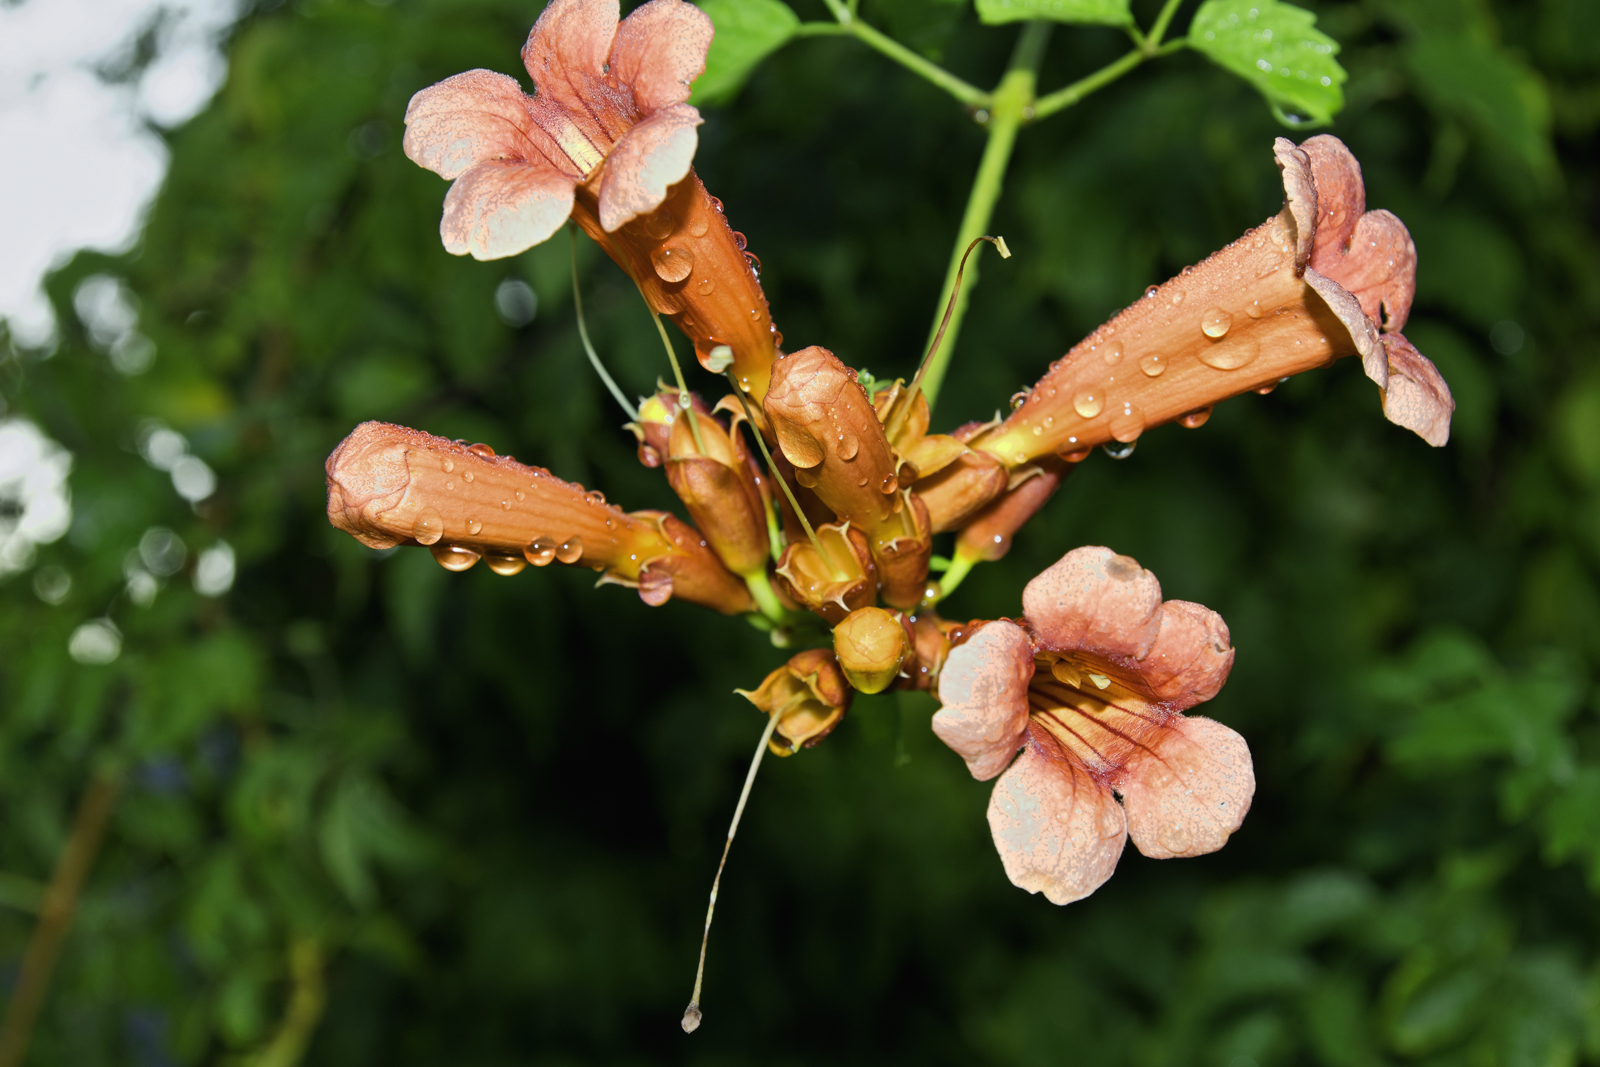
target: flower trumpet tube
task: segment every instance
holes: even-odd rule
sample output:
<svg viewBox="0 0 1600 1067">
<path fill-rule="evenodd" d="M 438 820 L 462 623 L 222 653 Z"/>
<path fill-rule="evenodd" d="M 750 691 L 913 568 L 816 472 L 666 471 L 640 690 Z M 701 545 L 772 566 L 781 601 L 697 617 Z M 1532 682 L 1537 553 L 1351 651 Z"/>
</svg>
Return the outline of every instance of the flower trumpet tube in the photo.
<svg viewBox="0 0 1600 1067">
<path fill-rule="evenodd" d="M 718 344 L 730 346 L 740 383 L 760 399 L 780 340 L 742 237 L 729 227 L 717 202 L 691 171 L 701 116 L 687 101 L 692 81 L 702 73 L 714 29 L 707 15 L 683 0 L 650 0 L 619 23 L 618 0 L 552 0 L 534 26 L 521 55 L 537 92 L 527 96 L 513 78 L 486 70 L 464 72 L 417 93 L 407 106 L 404 148 L 410 159 L 454 182 L 446 198 L 440 234 L 448 252 L 487 260 L 514 255 L 551 237 L 570 215 L 632 276 L 654 309 L 668 316 L 692 339 L 703 364 Z"/>
<path fill-rule="evenodd" d="M 813 747 L 832 731 L 847 711 L 853 692 L 831 650 L 813 649 L 796 654 L 783 666 L 771 672 L 756 691 L 736 690 L 765 714 L 777 717 L 777 725 L 769 743 L 770 751 L 779 756 L 790 756 L 801 747 Z"/>
<path fill-rule="evenodd" d="M 359 425 L 330 455 L 326 465 L 329 522 L 368 546 L 382 548 L 405 544 L 426 545 L 447 569 L 463 570 L 483 558 L 497 574 L 515 574 L 527 565 L 582 564 L 604 573 L 602 580 L 635 587 L 647 603 L 658 605 L 674 597 L 727 614 L 750 612 L 755 606 L 746 585 L 725 568 L 693 528 L 663 512 L 625 512 L 605 502 L 604 497 L 480 445 L 465 446 L 419 431 L 375 421 Z"/>
<path fill-rule="evenodd" d="M 1053 496 L 1066 474 L 1075 468 L 1058 458 L 1051 456 L 1014 472 L 1008 489 L 974 516 L 959 532 L 956 543 L 956 557 L 974 562 L 999 560 L 1010 551 L 1015 533 L 1033 517 Z"/>
<path fill-rule="evenodd" d="M 966 761 L 973 776 L 983 781 L 998 776 L 987 814 L 997 849 L 1012 883 L 1061 904 L 1083 898 L 1109 878 L 1129 836 L 1144 855 L 1160 859 L 1200 855 L 1220 849 L 1241 824 L 1254 794 L 1253 764 L 1245 740 L 1227 726 L 1182 712 L 1217 695 L 1235 659 L 1227 628 L 1218 614 L 1195 603 L 1162 600 L 1157 579 L 1133 560 L 1097 546 L 1076 549 L 1030 582 L 1023 593 L 1024 618 L 986 623 L 950 652 L 938 684 L 942 708 L 933 718 L 934 732 Z"/>
<path fill-rule="evenodd" d="M 795 469 L 796 482 L 809 489 L 840 518 L 865 533 L 878 568 L 885 603 L 907 610 L 918 605 L 924 592 L 932 533 L 927 507 L 900 487 L 899 464 L 873 405 L 854 373 L 826 350 L 813 346 L 782 358 L 775 366 L 771 387 L 764 402 L 764 412 L 782 453 Z"/>
<path fill-rule="evenodd" d="M 1408 308 L 1415 260 L 1403 227 L 1391 214 L 1361 231 L 1368 244 L 1350 243 L 1350 215 L 1361 216 L 1359 171 L 1352 158 L 1321 200 L 1311 153 L 1279 137 L 1274 148 L 1287 195 L 1284 210 L 1231 245 L 1148 293 L 1057 360 L 1008 419 L 973 443 L 1013 468 L 1053 452 L 1080 459 L 1094 444 L 1135 441 L 1147 428 L 1188 416 L 1196 426 L 1213 404 L 1352 354 L 1360 354 L 1366 374 L 1384 390 L 1386 415 L 1438 445 L 1445 442 L 1453 402 L 1438 372 L 1396 333 L 1387 340 L 1358 297 L 1315 266 L 1320 262 L 1359 287 L 1369 304 Z M 1318 218 L 1340 227 L 1333 238 L 1318 244 Z M 1331 158 L 1333 138 L 1321 137 L 1314 158 Z M 1401 369 L 1391 384 L 1391 365 Z"/>
<path fill-rule="evenodd" d="M 765 506 L 749 461 L 716 419 L 697 413 L 681 412 L 672 426 L 666 470 L 669 482 L 714 552 L 730 570 L 743 577 L 764 571 L 770 553 Z M 698 450 L 687 419 L 698 418 L 704 454 Z"/>
<path fill-rule="evenodd" d="M 609 232 L 604 225 L 593 184 L 578 188 L 573 218 L 631 276 L 652 308 L 672 321 L 693 343 L 698 362 L 710 370 L 712 349 L 725 345 L 731 350 L 733 374 L 742 390 L 759 402 L 765 395 L 782 338 L 776 327 L 743 235 L 731 230 L 721 206 L 692 171 L 672 187 L 659 207 L 626 226 Z"/>
</svg>

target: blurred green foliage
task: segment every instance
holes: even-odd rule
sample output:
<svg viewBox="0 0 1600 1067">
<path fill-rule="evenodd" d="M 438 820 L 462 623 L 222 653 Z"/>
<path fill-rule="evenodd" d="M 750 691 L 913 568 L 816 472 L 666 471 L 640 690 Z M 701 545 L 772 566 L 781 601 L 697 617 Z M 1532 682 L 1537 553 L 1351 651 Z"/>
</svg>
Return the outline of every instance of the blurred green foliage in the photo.
<svg viewBox="0 0 1600 1067">
<path fill-rule="evenodd" d="M 123 257 L 81 254 L 49 281 L 62 332 L 53 355 L 0 347 L 0 397 L 73 452 L 71 533 L 41 550 L 33 576 L 64 568 L 71 589 L 21 573 L 0 585 L 0 958 L 13 976 L 80 797 L 98 775 L 123 787 L 33 1040 L 33 1065 L 274 1064 L 502 1064 L 668 1061 L 1270 1065 L 1600 1063 L 1600 163 L 1600 9 L 1586 0 L 1413 0 L 1313 5 L 1349 76 L 1334 129 L 1363 161 L 1370 203 L 1405 219 L 1420 251 L 1418 300 L 1407 333 L 1442 369 L 1460 401 L 1451 446 L 1435 451 L 1385 421 L 1354 360 L 1222 406 L 1201 431 L 1152 431 L 1127 461 L 1092 458 L 1000 563 L 981 567 L 946 605 L 951 616 L 1015 614 L 1025 580 L 1074 545 L 1105 543 L 1153 568 L 1167 593 L 1219 609 L 1240 652 L 1231 682 L 1207 709 L 1250 739 L 1260 787 L 1246 826 L 1220 854 L 1173 864 L 1126 854 L 1114 879 L 1087 901 L 1058 909 L 1007 884 L 983 822 L 987 789 L 929 734 L 927 699 L 864 698 L 825 745 L 764 767 L 723 887 L 699 1034 L 680 1034 L 707 887 L 759 718 L 735 695 L 785 658 L 745 623 L 590 585 L 586 572 L 445 573 L 420 551 L 372 552 L 327 527 L 320 462 L 357 420 L 381 418 L 492 444 L 636 508 L 672 506 L 581 356 L 562 241 L 491 264 L 447 256 L 434 229 L 445 186 L 399 153 L 404 104 L 415 90 L 472 66 L 512 72 L 537 5 L 499 0 L 292 0 L 259 6 L 236 28 L 227 85 L 206 112 L 169 135 L 173 168 L 137 248 Z M 913 368 L 983 135 L 957 105 L 851 39 L 794 38 L 705 116 L 697 168 L 760 255 L 775 317 L 792 347 L 819 342 L 884 377 Z M 1273 117 L 1247 84 L 1183 50 L 1022 135 L 995 226 L 1016 253 L 977 289 L 937 421 L 983 418 L 1116 308 L 1278 210 Z M 976 84 L 994 84 L 1017 33 L 948 3 L 863 0 L 862 13 Z M 621 273 L 587 244 L 580 257 L 592 331 L 624 387 L 644 393 L 664 369 L 647 314 Z M 74 286 L 102 272 L 127 280 L 158 355 L 146 374 L 122 376 L 74 317 Z M 1040 83 L 1045 91 L 1097 68 L 1127 47 L 1116 28 L 1058 26 Z M 162 425 L 219 474 L 216 494 L 192 507 L 144 456 Z M 190 551 L 144 606 L 127 592 L 142 536 L 155 525 L 175 531 Z M 121 656 L 101 666 L 69 658 L 72 632 L 104 616 L 121 631 Z M 196 591 L 196 557 L 222 540 L 237 553 L 238 581 L 221 598 Z M 495 293 L 508 279 L 532 286 L 539 313 L 520 327 L 497 318 Z"/>
</svg>

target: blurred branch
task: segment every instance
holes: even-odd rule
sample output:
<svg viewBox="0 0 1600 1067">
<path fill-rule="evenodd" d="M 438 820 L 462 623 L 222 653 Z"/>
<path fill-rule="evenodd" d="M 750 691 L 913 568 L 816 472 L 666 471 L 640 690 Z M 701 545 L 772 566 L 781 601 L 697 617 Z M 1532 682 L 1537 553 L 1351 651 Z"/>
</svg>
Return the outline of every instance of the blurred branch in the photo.
<svg viewBox="0 0 1600 1067">
<path fill-rule="evenodd" d="M 33 1029 L 83 885 L 97 853 L 119 790 L 119 780 L 114 774 L 100 773 L 92 780 L 77 809 L 72 830 L 41 903 L 38 921 L 27 947 L 13 993 L 0 1026 L 0 1067 L 19 1067 L 25 1059 Z"/>
<path fill-rule="evenodd" d="M 253 1062 L 252 1067 L 294 1067 L 302 1058 L 310 1039 L 322 1017 L 326 1006 L 326 989 L 322 943 L 316 936 L 300 936 L 291 943 L 289 955 L 292 990 L 285 1014 L 277 1032 L 267 1046 Z"/>
</svg>

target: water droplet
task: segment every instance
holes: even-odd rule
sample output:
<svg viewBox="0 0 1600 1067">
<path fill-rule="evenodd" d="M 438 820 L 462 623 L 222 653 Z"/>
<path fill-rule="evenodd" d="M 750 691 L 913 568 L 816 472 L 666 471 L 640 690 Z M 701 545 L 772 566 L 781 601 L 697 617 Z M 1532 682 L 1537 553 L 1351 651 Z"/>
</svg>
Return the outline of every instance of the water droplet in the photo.
<svg viewBox="0 0 1600 1067">
<path fill-rule="evenodd" d="M 1052 426 L 1054 421 L 1053 416 L 1049 415 L 1045 415 L 1042 420 L 1043 426 L 1048 427 Z"/>
<path fill-rule="evenodd" d="M 447 481 L 445 484 L 445 488 L 448 490 L 453 490 L 455 487 L 455 483 L 452 481 Z"/>
<path fill-rule="evenodd" d="M 705 277 L 696 282 L 696 291 L 703 296 L 709 296 L 715 291 L 716 285 L 714 280 L 709 277 Z"/>
<path fill-rule="evenodd" d="M 1260 305 L 1260 300 L 1253 300 L 1246 306 L 1245 311 L 1248 317 L 1255 319 L 1261 318 L 1263 311 Z"/>
<path fill-rule="evenodd" d="M 1158 287 L 1154 286 L 1150 286 L 1145 293 L 1146 298 L 1154 298 L 1158 292 Z"/>
<path fill-rule="evenodd" d="M 1233 370 L 1244 366 L 1254 361 L 1259 354 L 1259 345 L 1255 340 L 1247 337 L 1236 339 L 1230 343 L 1222 343 L 1212 346 L 1208 346 L 1199 353 L 1203 363 L 1220 370 Z"/>
<path fill-rule="evenodd" d="M 1171 295 L 1170 300 L 1171 304 L 1176 306 L 1182 303 L 1186 295 L 1185 291 L 1181 289 L 1175 289 Z"/>
<path fill-rule="evenodd" d="M 847 461 L 853 460 L 859 452 L 859 442 L 855 435 L 845 432 L 839 436 L 837 453 L 840 459 Z"/>
<path fill-rule="evenodd" d="M 1122 359 L 1124 352 L 1123 345 L 1118 341 L 1114 341 L 1104 347 L 1102 354 L 1105 362 L 1109 365 L 1114 365 Z"/>
<path fill-rule="evenodd" d="M 468 518 L 467 523 L 467 530 L 470 536 L 475 536 L 482 530 L 482 523 L 478 520 L 474 518 Z"/>
<path fill-rule="evenodd" d="M 475 480 L 475 475 L 471 470 L 463 472 L 463 478 L 465 482 L 470 483 Z"/>
<path fill-rule="evenodd" d="M 1232 314 L 1220 308 L 1212 307 L 1203 314 L 1201 321 L 1202 332 L 1209 338 L 1220 338 L 1226 335 L 1232 323 Z"/>
<path fill-rule="evenodd" d="M 1073 404 L 1074 408 L 1082 418 L 1092 418 L 1098 415 L 1103 409 L 1103 398 L 1098 392 L 1087 391 L 1077 395 L 1074 399 Z"/>
<path fill-rule="evenodd" d="M 562 543 L 556 550 L 556 558 L 563 563 L 575 563 L 582 556 L 583 546 L 580 536 L 573 536 Z"/>
<path fill-rule="evenodd" d="M 693 255 L 689 250 L 673 246 L 665 246 L 655 250 L 651 255 L 652 265 L 658 277 L 669 283 L 678 283 L 687 278 L 693 270 L 695 260 Z"/>
<path fill-rule="evenodd" d="M 505 555 L 491 554 L 484 557 L 486 565 L 497 575 L 508 576 L 517 574 L 526 567 L 527 561 L 520 557 Z"/>
<path fill-rule="evenodd" d="M 709 226 L 709 220 L 704 216 L 700 214 L 696 214 L 689 223 L 686 228 L 688 233 L 693 237 L 697 238 L 702 237 L 708 232 Z"/>
<path fill-rule="evenodd" d="M 1162 374 L 1167 366 L 1167 362 L 1158 354 L 1152 353 L 1143 357 L 1140 362 L 1140 366 L 1143 373 L 1150 377 L 1156 377 Z"/>
<path fill-rule="evenodd" d="M 439 565 L 450 571 L 459 572 L 470 568 L 479 561 L 480 555 L 476 551 L 457 545 L 437 545 L 430 546 L 430 551 Z"/>
<path fill-rule="evenodd" d="M 1015 411 L 1021 408 L 1028 399 L 1028 390 L 1021 390 L 1012 395 L 1009 400 L 1011 410 Z"/>
<path fill-rule="evenodd" d="M 585 499 L 590 505 L 599 506 L 606 504 L 606 499 L 602 491 L 596 490 L 592 490 L 586 493 Z"/>
<path fill-rule="evenodd" d="M 1060 454 L 1061 458 L 1070 463 L 1078 463 L 1088 457 L 1090 450 L 1086 448 Z"/>
<path fill-rule="evenodd" d="M 442 462 L 442 470 L 446 473 L 451 473 L 454 469 L 454 463 L 449 457 L 445 457 Z"/>
<path fill-rule="evenodd" d="M 881 492 L 886 494 L 895 492 L 898 487 L 898 480 L 894 474 L 884 475 L 879 484 L 879 488 Z"/>
<path fill-rule="evenodd" d="M 734 231 L 733 236 L 737 248 L 742 252 L 748 247 L 748 241 L 746 237 L 742 232 Z"/>
<path fill-rule="evenodd" d="M 524 492 L 520 490 L 515 490 L 514 495 L 515 499 L 519 502 L 523 501 L 525 498 Z"/>
<path fill-rule="evenodd" d="M 761 266 L 759 258 L 755 254 L 748 252 L 743 253 L 753 274 L 759 279 Z"/>
<path fill-rule="evenodd" d="M 508 511 L 510 510 L 510 502 L 504 499 L 500 502 L 503 510 Z"/>
<path fill-rule="evenodd" d="M 1041 436 L 1043 432 L 1043 428 L 1042 425 L 1033 427 L 1032 432 L 1034 436 Z"/>
<path fill-rule="evenodd" d="M 482 458 L 494 458 L 496 454 L 492 447 L 483 443 L 476 443 L 468 446 L 468 451 Z"/>
<path fill-rule="evenodd" d="M 1188 429 L 1195 429 L 1205 424 L 1212 412 L 1212 407 L 1204 407 L 1185 414 L 1178 420 L 1180 425 Z"/>
<path fill-rule="evenodd" d="M 1275 381 L 1264 384 L 1254 391 L 1259 395 L 1267 395 L 1273 392 L 1281 382 Z"/>
<path fill-rule="evenodd" d="M 547 537 L 538 537 L 523 548 L 523 552 L 526 559 L 535 566 L 539 567 L 546 566 L 554 560 L 558 544 L 551 538 Z"/>
<path fill-rule="evenodd" d="M 676 222 L 669 208 L 663 206 L 657 210 L 646 216 L 641 220 L 641 227 L 650 238 L 656 240 L 662 240 L 671 235 L 676 226 Z"/>
<path fill-rule="evenodd" d="M 1136 404 L 1130 401 L 1126 401 L 1114 407 L 1110 423 L 1110 430 L 1114 438 L 1120 443 L 1130 443 L 1137 439 L 1146 427 L 1142 413 Z"/>
<path fill-rule="evenodd" d="M 816 474 L 812 470 L 805 468 L 795 468 L 795 479 L 798 484 L 805 488 L 813 488 L 817 485 L 818 481 Z"/>
<path fill-rule="evenodd" d="M 1027 453 L 1020 451 L 1015 454 L 1015 462 L 1020 463 L 1026 462 L 1027 458 Z"/>
<path fill-rule="evenodd" d="M 1119 460 L 1125 459 L 1132 455 L 1136 446 L 1136 442 L 1109 442 L 1101 446 L 1102 450 L 1111 458 Z"/>
<path fill-rule="evenodd" d="M 711 200 L 712 204 L 719 214 L 724 212 L 723 202 L 718 198 L 712 196 Z"/>
<path fill-rule="evenodd" d="M 442 517 L 436 510 L 426 509 L 419 514 L 413 525 L 412 535 L 421 545 L 434 545 L 442 538 L 444 529 Z"/>
</svg>

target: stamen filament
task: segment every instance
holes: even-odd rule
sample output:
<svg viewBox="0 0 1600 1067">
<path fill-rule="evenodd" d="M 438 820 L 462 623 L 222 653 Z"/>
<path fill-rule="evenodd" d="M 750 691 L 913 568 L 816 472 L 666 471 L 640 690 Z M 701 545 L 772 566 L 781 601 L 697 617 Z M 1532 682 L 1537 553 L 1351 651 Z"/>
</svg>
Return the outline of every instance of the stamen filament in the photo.
<svg viewBox="0 0 1600 1067">
<path fill-rule="evenodd" d="M 658 313 L 651 307 L 651 315 L 667 353 L 679 392 L 679 404 L 682 411 L 687 413 L 687 419 L 698 454 L 704 456 L 706 452 L 698 422 L 697 414 L 693 409 L 690 395 L 672 344 Z"/>
<path fill-rule="evenodd" d="M 710 893 L 692 997 L 680 1023 L 684 1032 L 691 1033 L 698 1029 L 702 1020 L 700 1001 L 707 944 L 721 878 L 731 846 L 762 759 L 767 750 L 772 734 L 788 705 L 771 713 L 751 762 L 729 829 L 723 851 Z"/>
<path fill-rule="evenodd" d="M 960 260 L 954 285 L 938 330 L 911 383 L 908 395 L 914 398 L 932 360 L 939 348 L 947 330 L 960 292 L 962 278 L 968 258 L 979 242 L 988 242 L 996 247 L 1003 258 L 1009 258 L 1011 253 L 1003 238 L 984 235 L 975 238 L 969 243 Z"/>
<path fill-rule="evenodd" d="M 576 226 L 570 226 L 569 230 L 574 303 L 580 339 L 590 363 L 609 391 L 631 420 L 638 421 L 639 412 L 626 398 L 604 367 L 589 337 L 582 305 L 576 258 Z"/>
<path fill-rule="evenodd" d="M 724 372 L 733 390 L 733 394 L 739 401 L 745 412 L 748 421 L 755 430 L 753 435 L 763 456 L 772 480 L 781 487 L 797 518 L 811 542 L 825 560 L 829 558 L 788 484 L 779 472 L 755 420 L 748 401 L 729 368 Z"/>
</svg>

